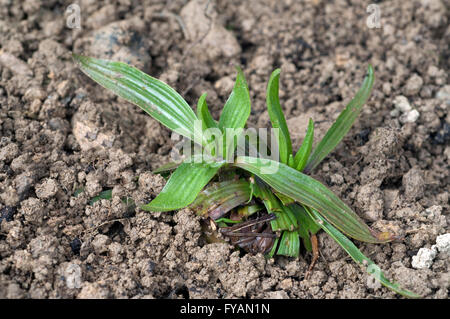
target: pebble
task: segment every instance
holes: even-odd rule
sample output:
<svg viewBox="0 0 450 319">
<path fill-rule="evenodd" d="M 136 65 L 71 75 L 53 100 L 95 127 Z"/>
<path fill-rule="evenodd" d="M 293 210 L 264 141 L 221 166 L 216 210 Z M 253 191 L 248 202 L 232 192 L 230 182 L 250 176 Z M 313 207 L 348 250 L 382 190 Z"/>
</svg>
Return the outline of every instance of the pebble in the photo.
<svg viewBox="0 0 450 319">
<path fill-rule="evenodd" d="M 399 119 L 401 123 L 412 123 L 416 122 L 420 115 L 420 113 L 416 110 L 414 109 L 407 113 L 402 115 Z"/>
<path fill-rule="evenodd" d="M 0 50 L 0 64 L 1 64 L 15 74 L 21 76 L 25 76 L 29 77 L 33 76 L 33 73 L 29 67 L 25 62 L 11 54 Z"/>
<path fill-rule="evenodd" d="M 81 268 L 78 264 L 74 263 L 69 263 L 66 268 L 65 271 L 66 284 L 69 289 L 76 289 L 81 288 L 82 280 L 82 272 Z"/>
<path fill-rule="evenodd" d="M 436 249 L 433 245 L 431 249 L 427 248 L 420 248 L 417 254 L 417 255 L 412 257 L 412 267 L 418 269 L 427 269 L 431 267 L 433 263 L 433 261 L 436 256 Z"/>
<path fill-rule="evenodd" d="M 450 85 L 447 85 L 443 87 L 436 93 L 436 98 L 441 100 L 445 101 L 445 102 L 449 107 L 450 105 Z"/>
<path fill-rule="evenodd" d="M 108 246 L 111 241 L 108 236 L 100 234 L 94 238 L 94 239 L 91 244 L 94 250 L 97 254 L 100 254 L 105 252 L 108 250 Z"/>
<path fill-rule="evenodd" d="M 9 144 L 0 149 L 0 161 L 10 162 L 11 161 L 19 154 L 19 149 L 17 145 L 18 144 L 12 143 Z"/>
<path fill-rule="evenodd" d="M 440 253 L 444 253 L 449 254 L 450 252 L 450 233 L 446 233 L 448 234 L 441 235 L 437 237 L 436 242 L 436 247 L 439 251 Z"/>
<path fill-rule="evenodd" d="M 38 184 L 35 188 L 36 196 L 40 199 L 48 199 L 52 197 L 57 193 L 58 189 L 58 185 L 55 179 L 50 178 L 45 180 L 42 183 Z"/>
<path fill-rule="evenodd" d="M 404 124 L 405 123 L 412 123 L 416 122 L 420 115 L 420 113 L 415 109 L 413 109 L 408 100 L 405 96 L 401 95 L 400 95 L 395 98 L 393 102 L 394 106 L 395 109 L 390 112 L 391 116 L 396 117 L 400 115 L 399 121 Z"/>
<path fill-rule="evenodd" d="M 394 103 L 395 111 L 397 111 L 396 115 L 399 112 L 404 113 L 409 112 L 412 108 L 408 100 L 405 96 L 400 95 L 396 97 L 393 102 Z M 393 111 L 394 112 L 393 110 L 391 113 L 391 115 Z"/>
<path fill-rule="evenodd" d="M 405 94 L 409 96 L 416 95 L 420 90 L 423 84 L 423 80 L 419 75 L 415 74 L 409 78 L 404 89 Z"/>
</svg>

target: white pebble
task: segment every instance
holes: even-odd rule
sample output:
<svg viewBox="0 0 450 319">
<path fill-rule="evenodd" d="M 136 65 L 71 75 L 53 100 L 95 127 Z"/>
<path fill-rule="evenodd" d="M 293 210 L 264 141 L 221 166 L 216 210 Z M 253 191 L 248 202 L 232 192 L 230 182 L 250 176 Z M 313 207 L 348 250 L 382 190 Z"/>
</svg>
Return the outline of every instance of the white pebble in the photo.
<svg viewBox="0 0 450 319">
<path fill-rule="evenodd" d="M 400 120 L 401 123 L 411 123 L 416 122 L 420 115 L 418 111 L 414 109 L 414 110 L 409 111 L 409 112 L 402 115 L 399 120 Z"/>
<path fill-rule="evenodd" d="M 404 96 L 400 95 L 395 98 L 393 102 L 394 106 L 394 111 L 393 109 L 390 113 L 392 117 L 396 117 L 400 116 L 399 121 L 404 124 L 405 123 L 411 123 L 416 122 L 419 117 L 419 112 L 415 109 L 413 109 L 407 98 Z"/>
<path fill-rule="evenodd" d="M 66 284 L 69 289 L 76 289 L 81 288 L 82 279 L 81 272 L 82 274 L 81 268 L 78 264 L 74 263 L 69 263 L 66 268 L 65 270 Z"/>
<path fill-rule="evenodd" d="M 395 109 L 403 113 L 409 112 L 412 108 L 408 100 L 405 96 L 400 95 L 396 97 L 393 102 L 394 104 Z"/>
<path fill-rule="evenodd" d="M 436 249 L 433 245 L 431 249 L 427 248 L 420 248 L 417 254 L 417 255 L 412 257 L 412 267 L 418 269 L 426 269 L 431 267 L 433 263 L 433 261 L 436 256 Z"/>
<path fill-rule="evenodd" d="M 450 233 L 446 233 L 448 234 L 441 235 L 437 237 L 436 242 L 436 246 L 440 253 L 450 253 Z"/>
</svg>

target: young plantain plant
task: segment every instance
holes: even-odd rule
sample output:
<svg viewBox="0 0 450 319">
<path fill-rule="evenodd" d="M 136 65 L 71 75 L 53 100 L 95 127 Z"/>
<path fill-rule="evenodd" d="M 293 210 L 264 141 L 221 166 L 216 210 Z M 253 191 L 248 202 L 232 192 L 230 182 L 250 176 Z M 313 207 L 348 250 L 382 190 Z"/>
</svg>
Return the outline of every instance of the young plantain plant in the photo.
<svg viewBox="0 0 450 319">
<path fill-rule="evenodd" d="M 370 94 L 374 79 L 373 68 L 369 66 L 367 75 L 360 89 L 313 150 L 314 124 L 310 118 L 305 138 L 299 150 L 294 154 L 288 129 L 279 100 L 278 93 L 280 70 L 275 70 L 269 80 L 266 99 L 270 120 L 275 131 L 276 149 L 268 147 L 267 141 L 258 134 L 255 140 L 244 136 L 244 147 L 240 143 L 251 108 L 248 88 L 243 72 L 239 69 L 234 87 L 218 121 L 214 120 L 207 107 L 205 93 L 199 98 L 196 115 L 185 100 L 173 89 L 166 84 L 125 63 L 102 60 L 74 54 L 74 58 L 82 71 L 96 82 L 139 107 L 168 128 L 200 145 L 203 156 L 186 154 L 183 162 L 166 164 L 153 173 L 165 173 L 173 171 L 161 193 L 153 200 L 140 208 L 150 211 L 172 211 L 189 206 L 199 215 L 212 221 L 212 227 L 236 245 L 249 252 L 256 253 L 261 252 L 270 257 L 276 254 L 298 258 L 301 240 L 306 250 L 314 252 L 310 269 L 318 257 L 317 232 L 322 228 L 362 267 L 387 287 L 404 296 L 414 298 L 419 296 L 402 288 L 386 279 L 379 267 L 363 254 L 345 235 L 357 240 L 370 243 L 385 243 L 396 239 L 394 235 L 375 231 L 368 227 L 356 213 L 321 183 L 308 175 L 339 143 L 349 130 Z M 275 151 L 279 153 L 279 161 L 263 155 Z M 256 156 L 249 156 L 250 149 L 258 149 Z M 227 134 L 230 129 L 239 132 L 233 136 Z"/>
</svg>

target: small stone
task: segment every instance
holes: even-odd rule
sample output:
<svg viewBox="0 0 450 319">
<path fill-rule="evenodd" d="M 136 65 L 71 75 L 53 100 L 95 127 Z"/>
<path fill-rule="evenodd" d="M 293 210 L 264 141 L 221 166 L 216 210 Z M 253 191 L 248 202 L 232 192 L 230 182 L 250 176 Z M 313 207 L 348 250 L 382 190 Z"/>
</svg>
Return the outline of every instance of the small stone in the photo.
<svg viewBox="0 0 450 319">
<path fill-rule="evenodd" d="M 165 184 L 165 180 L 161 177 L 161 175 L 152 174 L 151 172 L 144 172 L 140 174 L 138 182 L 139 187 L 142 191 L 147 192 L 151 192 L 155 194 L 159 194 L 163 188 Z"/>
<path fill-rule="evenodd" d="M 105 299 L 111 296 L 109 292 L 108 289 L 101 286 L 97 283 L 93 283 L 85 282 L 83 285 L 82 289 L 78 295 L 77 296 L 78 299 Z"/>
<path fill-rule="evenodd" d="M 439 68 L 433 65 L 430 65 L 428 68 L 427 72 L 428 76 L 432 77 L 436 77 L 439 76 Z"/>
<path fill-rule="evenodd" d="M 401 114 L 399 113 L 404 113 L 409 112 L 412 108 L 408 100 L 405 96 L 402 95 L 398 95 L 393 101 L 394 107 L 395 109 L 391 111 L 391 116 L 397 116 Z"/>
<path fill-rule="evenodd" d="M 281 291 L 274 291 L 268 292 L 268 298 L 271 299 L 289 299 L 289 298 L 288 294 L 284 291 L 280 290 Z"/>
<path fill-rule="evenodd" d="M 448 106 L 450 106 L 450 85 L 446 85 L 440 89 L 436 94 L 436 98 L 441 100 L 445 101 Z"/>
<path fill-rule="evenodd" d="M 292 280 L 289 278 L 285 279 L 280 283 L 280 288 L 284 290 L 289 290 L 291 289 L 293 284 L 292 285 Z"/>
<path fill-rule="evenodd" d="M 47 95 L 45 91 L 42 88 L 34 86 L 29 88 L 25 91 L 24 98 L 26 101 L 31 102 L 36 100 L 40 101 L 44 100 Z"/>
<path fill-rule="evenodd" d="M 0 161 L 10 162 L 11 161 L 19 154 L 19 149 L 17 145 L 18 144 L 12 143 L 9 144 L 0 149 Z"/>
<path fill-rule="evenodd" d="M 43 218 L 44 217 L 46 213 L 46 209 L 44 206 L 43 202 L 36 198 L 31 197 L 21 202 L 21 207 L 20 211 L 24 217 L 24 218 L 27 222 L 34 223 L 41 223 Z"/>
<path fill-rule="evenodd" d="M 93 171 L 86 176 L 86 183 L 85 190 L 90 197 L 93 197 L 98 195 L 102 190 L 103 189 L 100 181 L 100 177 L 96 174 Z"/>
<path fill-rule="evenodd" d="M 80 251 L 82 244 L 81 240 L 79 238 L 75 238 L 70 244 L 71 249 L 74 255 L 80 255 Z"/>
<path fill-rule="evenodd" d="M 423 80 L 422 79 L 419 75 L 415 74 L 409 78 L 404 89 L 405 94 L 409 96 L 417 94 L 420 90 L 423 84 Z"/>
<path fill-rule="evenodd" d="M 219 92 L 218 93 L 225 96 L 230 93 L 234 85 L 234 82 L 232 78 L 228 76 L 225 76 L 216 81 L 214 85 L 215 89 Z"/>
<path fill-rule="evenodd" d="M 450 254 L 450 233 L 446 233 L 448 234 L 441 235 L 437 237 L 436 242 L 436 247 L 439 251 L 441 253 L 445 253 Z"/>
<path fill-rule="evenodd" d="M 22 199 L 27 197 L 27 194 L 31 188 L 33 183 L 34 183 L 34 178 L 33 176 L 29 176 L 29 172 L 25 172 L 18 175 L 17 176 L 14 180 L 18 196 Z"/>
<path fill-rule="evenodd" d="M 111 241 L 108 236 L 100 234 L 99 233 L 94 239 L 91 244 L 96 253 L 99 254 L 106 252 L 108 249 L 108 245 Z"/>
<path fill-rule="evenodd" d="M 4 206 L 0 211 L 0 223 L 4 220 L 7 222 L 9 222 L 13 220 L 13 217 L 17 209 L 18 208 L 14 207 Z"/>
<path fill-rule="evenodd" d="M 115 262 L 121 262 L 123 259 L 121 255 L 123 251 L 122 245 L 116 242 L 112 242 L 108 247 L 109 252 L 112 260 Z"/>
<path fill-rule="evenodd" d="M 391 86 L 391 84 L 387 82 L 385 82 L 382 87 L 383 93 L 387 96 L 389 96 L 390 95 L 392 91 Z"/>
<path fill-rule="evenodd" d="M 3 51 L 4 50 L 0 50 L 0 64 L 1 64 L 6 68 L 7 68 L 13 73 L 20 76 L 26 76 L 30 77 L 34 75 L 32 71 L 29 67 L 28 64 L 11 54 Z"/>
<path fill-rule="evenodd" d="M 368 288 L 375 290 L 377 290 L 381 288 L 381 284 L 379 280 L 378 281 L 374 275 L 369 275 L 368 274 L 366 283 Z"/>
<path fill-rule="evenodd" d="M 332 174 L 330 177 L 330 182 L 335 185 L 342 185 L 344 182 L 344 177 L 343 179 L 342 175 L 338 174 Z"/>
<path fill-rule="evenodd" d="M 413 256 L 412 261 L 412 267 L 418 269 L 427 269 L 431 267 L 433 263 L 433 261 L 436 256 L 436 249 L 434 245 L 431 249 L 427 248 L 420 248 L 416 256 Z"/>
<path fill-rule="evenodd" d="M 364 184 L 359 190 L 357 194 L 356 200 L 358 205 L 363 212 L 363 216 L 368 220 L 373 222 L 378 220 L 382 218 L 384 206 L 384 202 L 383 195 L 382 191 L 377 186 L 369 184 Z"/>
<path fill-rule="evenodd" d="M 420 113 L 416 110 L 415 109 L 410 111 L 409 112 L 402 115 L 399 119 L 400 122 L 403 123 L 412 123 L 416 122 L 420 115 Z"/>
<path fill-rule="evenodd" d="M 69 84 L 68 80 L 65 80 L 60 83 L 59 83 L 57 87 L 57 91 L 60 97 L 65 97 L 67 94 L 70 88 L 70 84 Z"/>
<path fill-rule="evenodd" d="M 39 113 L 41 108 L 42 103 L 39 99 L 35 99 L 30 105 L 28 111 L 28 116 L 35 118 Z"/>
<path fill-rule="evenodd" d="M 65 271 L 66 284 L 69 289 L 76 289 L 81 288 L 82 280 L 82 272 L 81 268 L 78 264 L 74 263 L 69 263 L 66 268 Z"/>
<path fill-rule="evenodd" d="M 55 179 L 50 178 L 45 180 L 43 180 L 45 181 L 39 184 L 35 187 L 36 195 L 39 199 L 48 199 L 52 197 L 57 193 L 58 189 L 58 185 Z"/>
<path fill-rule="evenodd" d="M 25 297 L 25 293 L 17 283 L 10 283 L 7 288 L 6 294 L 6 298 L 9 299 L 20 299 Z"/>
<path fill-rule="evenodd" d="M 412 168 L 403 176 L 402 183 L 405 189 L 405 195 L 408 200 L 414 200 L 423 196 L 424 186 L 425 185 L 424 180 L 423 174 L 421 170 L 417 168 Z"/>
<path fill-rule="evenodd" d="M 208 2 L 204 0 L 191 0 L 185 5 L 180 12 L 181 17 L 185 23 L 186 34 L 190 41 L 198 41 L 198 44 L 192 48 L 192 53 L 200 59 L 208 59 L 212 60 L 222 56 L 229 58 L 230 57 L 235 56 L 241 52 L 241 48 L 237 40 L 232 33 L 219 23 L 220 19 L 210 19 L 209 17 L 217 16 L 217 13 L 212 5 L 207 7 L 209 12 L 205 12 Z"/>
</svg>

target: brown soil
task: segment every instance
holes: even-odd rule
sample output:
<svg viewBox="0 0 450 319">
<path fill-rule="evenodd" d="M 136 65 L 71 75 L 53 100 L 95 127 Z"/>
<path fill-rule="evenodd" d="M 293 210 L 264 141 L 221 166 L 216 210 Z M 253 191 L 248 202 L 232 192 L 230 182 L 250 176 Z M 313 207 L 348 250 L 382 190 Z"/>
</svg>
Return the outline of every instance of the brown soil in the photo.
<svg viewBox="0 0 450 319">
<path fill-rule="evenodd" d="M 447 233 L 449 224 L 450 88 L 448 84 L 450 29 L 449 0 L 377 1 L 381 14 L 381 28 L 370 29 L 366 24 L 368 1 L 343 0 L 275 1 L 202 1 L 97 1 L 81 0 L 81 29 L 68 29 L 64 12 L 71 1 L 1 1 L 0 12 L 0 298 L 304 298 L 391 298 L 397 295 L 373 281 L 324 232 L 319 235 L 321 256 L 309 280 L 304 275 L 311 257 L 306 253 L 298 260 L 283 257 L 267 260 L 261 255 L 242 254 L 227 244 L 206 244 L 202 238 L 199 219 L 187 209 L 172 213 L 152 213 L 127 209 L 121 198 L 128 195 L 138 204 L 148 202 L 163 188 L 164 180 L 149 171 L 168 161 L 173 142 L 169 131 L 135 107 L 101 88 L 79 72 L 71 58 L 71 51 L 128 62 L 175 87 L 192 106 L 203 91 L 216 118 L 233 85 L 236 64 L 241 65 L 247 77 L 253 103 L 249 126 L 262 127 L 269 125 L 265 106 L 265 87 L 271 71 L 278 66 L 282 68 L 280 96 L 296 146 L 301 142 L 309 116 L 316 121 L 318 139 L 357 90 L 370 62 L 374 67 L 376 80 L 372 96 L 348 136 L 314 174 L 360 214 L 375 229 L 389 228 L 406 237 L 403 241 L 384 245 L 356 244 L 385 271 L 390 278 L 428 298 L 448 298 L 450 276 L 448 255 L 439 252 L 430 269 L 414 269 L 410 263 L 420 248 L 434 246 L 437 236 Z M 408 111 L 392 112 L 401 99 L 403 95 L 419 115 L 417 119 Z M 111 187 L 114 198 L 88 205 L 90 198 Z M 73 193 L 81 186 L 86 190 L 76 197 Z"/>
</svg>

